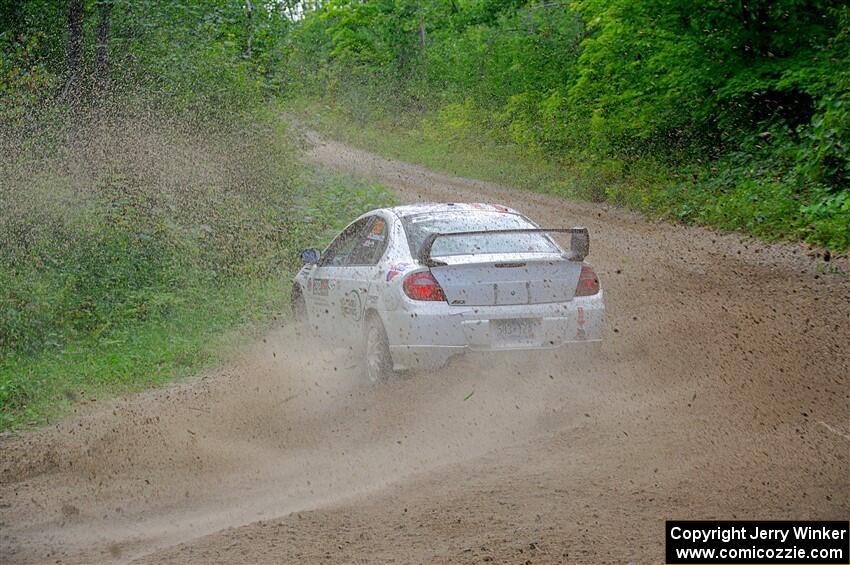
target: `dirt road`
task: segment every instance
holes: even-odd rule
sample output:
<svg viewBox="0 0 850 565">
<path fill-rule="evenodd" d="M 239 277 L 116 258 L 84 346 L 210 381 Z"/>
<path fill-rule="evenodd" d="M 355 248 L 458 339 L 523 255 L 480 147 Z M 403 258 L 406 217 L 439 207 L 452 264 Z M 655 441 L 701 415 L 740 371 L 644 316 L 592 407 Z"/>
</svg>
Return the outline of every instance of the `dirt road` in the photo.
<svg viewBox="0 0 850 565">
<path fill-rule="evenodd" d="M 399 379 L 374 391 L 362 385 L 341 355 L 301 349 L 287 327 L 274 332 L 227 367 L 188 383 L 87 408 L 61 424 L 0 442 L 0 562 L 140 561 L 145 562 L 384 562 L 661 563 L 665 518 L 840 519 L 850 518 L 850 382 L 848 360 L 850 285 L 845 275 L 825 274 L 804 247 L 768 245 L 702 230 L 649 223 L 621 211 L 505 189 L 383 159 L 310 135 L 309 157 L 322 164 L 374 177 L 395 188 L 403 201 L 491 201 L 517 207 L 545 225 L 588 225 L 592 235 L 591 258 L 606 290 L 609 322 L 603 356 L 585 360 L 562 352 L 522 357 L 467 357 L 436 374 Z"/>
</svg>

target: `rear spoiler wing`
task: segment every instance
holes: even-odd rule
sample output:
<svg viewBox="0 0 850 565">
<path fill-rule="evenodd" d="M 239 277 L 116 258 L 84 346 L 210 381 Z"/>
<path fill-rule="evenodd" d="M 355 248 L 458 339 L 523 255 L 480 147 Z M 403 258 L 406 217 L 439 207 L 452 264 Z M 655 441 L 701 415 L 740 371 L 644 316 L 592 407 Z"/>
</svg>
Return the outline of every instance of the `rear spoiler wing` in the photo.
<svg viewBox="0 0 850 565">
<path fill-rule="evenodd" d="M 572 228 L 553 228 L 490 230 L 446 233 L 434 233 L 427 236 L 419 252 L 418 260 L 424 265 L 430 267 L 445 265 L 442 261 L 435 260 L 431 256 L 432 247 L 436 239 L 443 237 L 473 236 L 500 233 L 508 234 L 541 233 L 568 233 L 572 234 L 569 252 L 566 257 L 569 261 L 582 261 L 589 253 L 589 233 L 586 227 L 576 227 Z"/>
</svg>

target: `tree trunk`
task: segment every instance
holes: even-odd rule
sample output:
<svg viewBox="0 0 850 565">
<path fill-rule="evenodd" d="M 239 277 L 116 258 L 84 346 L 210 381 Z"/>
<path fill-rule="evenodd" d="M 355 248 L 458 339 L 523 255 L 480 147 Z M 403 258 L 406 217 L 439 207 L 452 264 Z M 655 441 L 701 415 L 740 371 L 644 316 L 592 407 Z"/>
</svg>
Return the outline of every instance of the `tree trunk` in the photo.
<svg viewBox="0 0 850 565">
<path fill-rule="evenodd" d="M 112 0 L 100 0 L 98 8 L 99 17 L 96 32 L 96 57 L 95 78 L 96 86 L 99 91 L 103 91 L 108 87 L 109 77 L 109 53 L 108 49 L 111 15 L 113 4 Z"/>
<path fill-rule="evenodd" d="M 253 26 L 253 13 L 254 9 L 251 0 L 245 0 L 245 6 L 247 14 L 246 28 L 246 37 L 247 35 L 245 50 L 245 55 L 249 60 L 252 56 Z"/>
<path fill-rule="evenodd" d="M 66 96 L 74 103 L 79 102 L 81 87 L 83 41 L 84 0 L 68 0 L 68 36 L 66 70 Z"/>
</svg>

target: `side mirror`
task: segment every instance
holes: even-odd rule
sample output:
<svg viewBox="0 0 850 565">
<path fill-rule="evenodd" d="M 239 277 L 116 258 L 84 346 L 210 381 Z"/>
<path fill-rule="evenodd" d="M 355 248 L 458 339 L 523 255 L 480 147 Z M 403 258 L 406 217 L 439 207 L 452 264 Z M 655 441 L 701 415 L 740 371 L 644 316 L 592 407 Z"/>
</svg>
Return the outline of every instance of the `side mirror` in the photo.
<svg viewBox="0 0 850 565">
<path fill-rule="evenodd" d="M 585 257 L 589 254 L 589 250 L 590 240 L 588 230 L 585 228 L 574 228 L 572 232 L 570 247 L 570 259 L 574 261 L 583 261 Z"/>
<path fill-rule="evenodd" d="M 321 257 L 321 253 L 318 249 L 314 248 L 308 248 L 301 253 L 301 259 L 304 264 L 317 264 Z"/>
</svg>

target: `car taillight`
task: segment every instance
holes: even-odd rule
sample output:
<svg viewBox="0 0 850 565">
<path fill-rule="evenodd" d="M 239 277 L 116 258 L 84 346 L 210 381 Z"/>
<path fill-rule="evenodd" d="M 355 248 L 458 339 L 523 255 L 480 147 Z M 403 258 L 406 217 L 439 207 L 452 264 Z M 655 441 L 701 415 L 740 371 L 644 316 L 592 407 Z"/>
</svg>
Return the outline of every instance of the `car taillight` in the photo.
<svg viewBox="0 0 850 565">
<path fill-rule="evenodd" d="M 445 301 L 446 299 L 443 291 L 438 282 L 429 271 L 412 273 L 403 280 L 403 288 L 406 295 L 413 300 L 426 301 Z"/>
<path fill-rule="evenodd" d="M 591 296 L 597 294 L 599 291 L 599 282 L 594 270 L 588 265 L 583 263 L 576 291 L 575 296 Z"/>
</svg>

